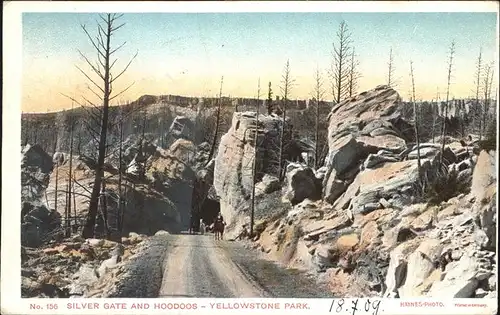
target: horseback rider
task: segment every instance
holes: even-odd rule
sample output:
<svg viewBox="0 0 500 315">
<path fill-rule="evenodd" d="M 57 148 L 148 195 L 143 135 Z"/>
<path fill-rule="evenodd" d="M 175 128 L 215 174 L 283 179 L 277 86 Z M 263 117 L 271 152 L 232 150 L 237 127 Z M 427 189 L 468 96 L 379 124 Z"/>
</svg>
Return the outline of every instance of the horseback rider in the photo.
<svg viewBox="0 0 500 315">
<path fill-rule="evenodd" d="M 221 223 L 224 225 L 226 225 L 222 215 L 221 212 L 218 212 L 218 214 L 215 220 L 216 222 Z"/>
</svg>

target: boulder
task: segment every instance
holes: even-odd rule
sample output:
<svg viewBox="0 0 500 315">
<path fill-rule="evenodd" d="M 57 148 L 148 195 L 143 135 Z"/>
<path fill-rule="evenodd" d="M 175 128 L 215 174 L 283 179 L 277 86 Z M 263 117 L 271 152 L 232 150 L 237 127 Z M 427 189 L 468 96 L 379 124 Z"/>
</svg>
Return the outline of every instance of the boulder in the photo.
<svg viewBox="0 0 500 315">
<path fill-rule="evenodd" d="M 54 164 L 58 166 L 64 164 L 65 160 L 65 154 L 62 152 L 55 152 L 52 159 L 53 163 Z"/>
<path fill-rule="evenodd" d="M 332 204 L 344 193 L 348 186 L 346 182 L 341 180 L 337 179 L 335 171 L 332 171 L 324 188 L 323 194 L 324 198 L 324 200 Z"/>
<path fill-rule="evenodd" d="M 326 166 L 330 173 L 333 169 L 334 171 L 339 174 L 349 169 L 355 163 L 356 163 L 359 157 L 362 153 L 361 151 L 362 147 L 360 146 L 353 135 L 347 135 L 332 142 L 329 147 L 329 153 L 327 157 L 327 161 Z M 327 172 L 328 176 L 331 175 Z"/>
<path fill-rule="evenodd" d="M 474 297 L 475 292 L 478 287 L 480 282 L 489 278 L 492 273 L 490 272 L 491 267 L 488 262 L 483 259 L 475 257 L 470 254 L 468 255 L 463 255 L 460 260 L 449 263 L 446 267 L 446 273 L 442 281 L 436 282 L 432 286 L 428 294 L 429 297 L 450 298 L 469 298 Z"/>
<path fill-rule="evenodd" d="M 343 195 L 334 203 L 334 206 L 343 209 L 349 208 L 354 215 L 358 213 L 365 213 L 376 209 L 381 206 L 379 201 L 382 197 L 393 206 L 399 208 L 406 206 L 412 203 L 413 193 L 412 187 L 419 182 L 417 168 L 417 162 L 413 160 L 399 162 L 387 163 L 375 169 L 366 169 L 359 173 Z M 423 172 L 428 172 L 432 173 L 434 165 L 425 162 L 421 164 Z"/>
<path fill-rule="evenodd" d="M 285 194 L 285 198 L 289 201 L 294 205 L 300 203 L 305 199 L 318 200 L 321 196 L 321 183 L 317 179 L 312 169 L 301 165 L 290 164 L 287 168 L 286 178 L 287 180 L 287 185 Z"/>
<path fill-rule="evenodd" d="M 264 194 L 269 194 L 274 192 L 280 189 L 280 182 L 278 178 L 274 176 L 267 174 L 265 174 L 260 182 L 258 182 L 255 186 L 256 196 L 258 196 Z"/>
<path fill-rule="evenodd" d="M 50 177 L 53 167 L 52 157 L 45 152 L 39 145 L 31 145 L 27 144 L 22 150 L 21 171 L 21 244 L 25 246 L 35 247 L 41 245 L 46 238 L 47 234 L 60 226 L 61 221 L 59 214 L 48 208 L 45 202 L 45 192 L 49 183 Z"/>
<path fill-rule="evenodd" d="M 362 144 L 364 151 L 369 152 L 376 152 L 382 149 L 388 150 L 392 152 L 399 152 L 403 151 L 406 147 L 406 143 L 403 139 L 396 135 L 392 134 L 383 134 L 381 135 L 376 135 L 368 137 L 369 136 L 358 136 L 356 139 L 358 143 Z"/>
<path fill-rule="evenodd" d="M 187 117 L 183 116 L 176 116 L 169 129 L 169 135 L 175 138 L 180 138 L 189 139 L 192 137 L 194 130 L 194 125 L 192 121 Z"/>
<path fill-rule="evenodd" d="M 429 275 L 434 271 L 436 264 L 440 257 L 443 247 L 439 240 L 427 239 L 420 243 L 419 247 L 408 257 L 407 266 L 407 274 L 404 285 L 399 290 L 399 297 L 404 298 L 419 296 L 430 288 L 427 287 L 421 287 L 421 286 Z"/>
<path fill-rule="evenodd" d="M 342 181 L 347 177 L 345 173 L 356 170 L 361 163 L 360 159 L 368 157 L 363 168 L 369 168 L 384 162 L 396 162 L 398 158 L 390 155 L 398 153 L 406 148 L 406 141 L 402 138 L 402 134 L 398 129 L 398 122 L 402 116 L 399 110 L 401 99 L 396 91 L 387 86 L 379 86 L 374 89 L 361 93 L 355 97 L 348 99 L 334 106 L 329 116 L 328 137 L 329 150 L 326 161 L 327 172 L 322 182 L 325 188 L 324 195 L 329 202 L 337 202 L 342 209 L 347 206 L 349 201 L 360 187 L 350 188 L 354 183 L 350 185 L 343 198 L 337 199 L 344 189 Z M 382 150 L 389 155 L 370 156 Z M 367 207 L 371 209 L 377 206 L 375 202 Z M 356 175 L 354 171 L 351 178 Z"/>
<path fill-rule="evenodd" d="M 471 193 L 477 200 L 481 200 L 484 196 L 487 187 L 496 181 L 496 161 L 495 157 L 491 154 L 483 150 L 480 153 L 477 159 L 474 169 L 471 189 Z"/>
<path fill-rule="evenodd" d="M 189 163 L 193 160 L 196 153 L 196 148 L 194 144 L 190 141 L 185 139 L 177 139 L 170 147 L 168 151 L 169 151 L 170 154 L 174 156 L 181 161 L 185 163 Z"/>
<path fill-rule="evenodd" d="M 316 178 L 322 181 L 323 181 L 327 172 L 327 167 L 323 166 L 324 167 L 320 167 L 317 171 L 316 169 L 315 174 Z"/>
<path fill-rule="evenodd" d="M 369 154 L 364 163 L 363 162 L 363 166 L 365 169 L 372 168 L 379 165 L 380 164 L 390 162 L 398 162 L 397 158 L 376 154 Z"/>
<path fill-rule="evenodd" d="M 408 242 L 404 242 L 393 249 L 390 254 L 390 259 L 385 282 L 386 288 L 384 295 L 384 297 L 394 297 L 398 296 L 398 289 L 405 281 L 407 273 L 407 260 L 409 255 L 414 252 L 419 245 L 419 241 L 414 239 Z"/>
<path fill-rule="evenodd" d="M 170 235 L 170 233 L 167 233 L 169 232 L 162 230 L 160 230 L 156 232 L 155 235 L 155 236 L 164 235 Z"/>
</svg>

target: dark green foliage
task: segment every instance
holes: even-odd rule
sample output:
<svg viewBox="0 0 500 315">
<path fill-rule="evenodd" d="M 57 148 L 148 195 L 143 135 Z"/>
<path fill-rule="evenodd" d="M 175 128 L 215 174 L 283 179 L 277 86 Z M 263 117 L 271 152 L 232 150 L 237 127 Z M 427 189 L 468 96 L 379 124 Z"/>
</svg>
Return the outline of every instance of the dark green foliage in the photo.
<svg viewBox="0 0 500 315">
<path fill-rule="evenodd" d="M 486 139 L 479 142 L 479 148 L 483 150 L 489 151 L 494 150 L 496 151 L 497 128 L 496 123 L 496 117 L 494 120 L 490 121 L 486 133 Z"/>
<path fill-rule="evenodd" d="M 458 178 L 458 170 L 453 169 L 444 176 L 437 177 L 435 181 L 428 186 L 424 193 L 424 198 L 428 203 L 430 205 L 437 205 L 450 199 L 462 193 L 467 193 L 470 191 L 469 182 L 459 181 Z"/>
</svg>

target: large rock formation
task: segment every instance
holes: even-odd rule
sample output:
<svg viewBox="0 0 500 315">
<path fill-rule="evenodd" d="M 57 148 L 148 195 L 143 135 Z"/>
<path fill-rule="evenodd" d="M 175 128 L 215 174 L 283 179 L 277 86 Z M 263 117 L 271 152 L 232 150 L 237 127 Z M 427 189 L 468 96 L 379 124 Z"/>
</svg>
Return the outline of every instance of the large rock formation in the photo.
<svg viewBox="0 0 500 315">
<path fill-rule="evenodd" d="M 23 245 L 33 247 L 38 246 L 48 237 L 47 234 L 60 226 L 60 216 L 55 212 L 48 208 L 45 202 L 45 193 L 53 166 L 52 158 L 38 145 L 28 145 L 23 148 L 21 164 L 21 203 L 22 207 L 21 212 L 21 241 Z"/>
<path fill-rule="evenodd" d="M 343 183 L 351 181 L 359 170 L 359 166 L 369 154 L 377 155 L 377 164 L 393 159 L 395 154 L 402 152 L 406 147 L 406 139 L 408 135 L 406 128 L 402 132 L 401 127 L 406 125 L 401 119 L 401 115 L 398 110 L 401 99 L 396 91 L 386 86 L 379 86 L 372 90 L 364 92 L 350 99 L 344 101 L 334 106 L 329 116 L 328 140 L 329 150 L 326 160 L 327 171 L 324 181 L 324 197 L 330 202 L 334 202 L 340 195 L 345 187 Z"/>
<path fill-rule="evenodd" d="M 214 187 L 220 199 L 221 212 L 228 224 L 229 230 L 242 225 L 247 219 L 253 182 L 252 169 L 255 152 L 254 144 L 256 117 L 255 112 L 235 112 L 230 129 L 221 139 L 218 152 L 215 159 L 214 176 Z M 256 169 L 261 178 L 265 173 L 275 174 L 278 161 L 279 141 L 282 119 L 276 116 L 259 115 L 258 138 L 257 162 Z"/>
</svg>

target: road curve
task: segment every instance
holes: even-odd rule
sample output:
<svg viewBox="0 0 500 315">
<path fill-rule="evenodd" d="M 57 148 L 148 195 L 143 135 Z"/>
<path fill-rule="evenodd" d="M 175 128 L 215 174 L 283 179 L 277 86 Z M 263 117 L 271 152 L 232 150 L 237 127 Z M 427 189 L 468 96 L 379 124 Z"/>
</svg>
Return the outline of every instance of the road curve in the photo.
<svg viewBox="0 0 500 315">
<path fill-rule="evenodd" d="M 256 282 L 247 277 L 241 269 L 232 260 L 223 241 L 215 241 L 211 235 L 172 235 L 169 247 L 169 252 L 164 261 L 163 266 L 164 271 L 161 286 L 158 297 L 271 297 L 269 293 Z"/>
</svg>

